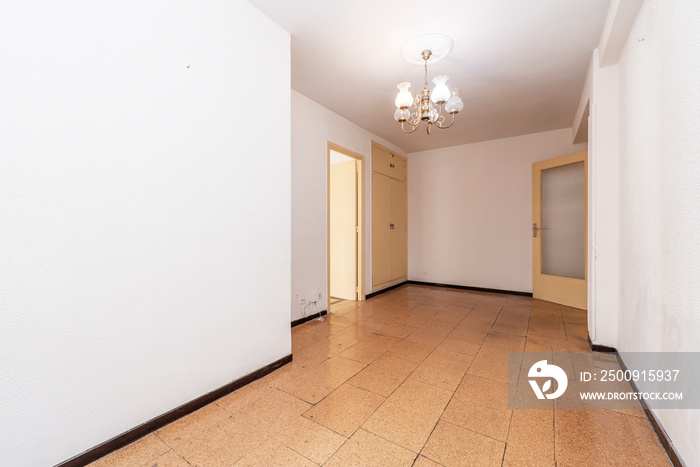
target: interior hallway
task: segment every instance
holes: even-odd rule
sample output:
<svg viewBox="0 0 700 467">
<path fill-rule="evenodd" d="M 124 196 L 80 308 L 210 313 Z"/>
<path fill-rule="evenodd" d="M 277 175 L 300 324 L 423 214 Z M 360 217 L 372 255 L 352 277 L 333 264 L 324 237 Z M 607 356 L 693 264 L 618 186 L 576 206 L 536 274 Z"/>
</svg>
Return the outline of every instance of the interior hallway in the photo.
<svg viewBox="0 0 700 467">
<path fill-rule="evenodd" d="M 507 351 L 588 351 L 586 312 L 520 296 L 407 285 L 362 302 L 344 301 L 334 306 L 323 322 L 311 321 L 292 329 L 293 362 L 265 377 L 92 464 L 96 466 L 271 466 L 327 466 L 578 465 L 613 465 L 655 466 L 671 465 L 643 411 L 594 409 L 586 410 L 507 410 Z"/>
</svg>

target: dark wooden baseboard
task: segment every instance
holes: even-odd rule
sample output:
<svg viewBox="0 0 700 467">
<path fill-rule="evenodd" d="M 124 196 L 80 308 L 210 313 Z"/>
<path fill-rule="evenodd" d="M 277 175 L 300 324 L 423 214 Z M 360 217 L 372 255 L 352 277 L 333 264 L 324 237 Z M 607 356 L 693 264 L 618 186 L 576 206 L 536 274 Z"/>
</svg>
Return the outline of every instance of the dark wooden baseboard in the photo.
<svg viewBox="0 0 700 467">
<path fill-rule="evenodd" d="M 230 393 L 266 375 L 292 361 L 292 355 L 290 354 L 255 371 L 167 412 L 82 453 L 57 465 L 56 467 L 82 467 L 145 436 L 150 433 L 184 416 L 189 414 Z"/>
<path fill-rule="evenodd" d="M 515 295 L 531 297 L 534 295 L 530 292 L 515 291 L 500 289 L 494 289 L 478 287 L 458 285 L 428 282 L 409 280 L 405 283 L 416 285 L 431 286 L 449 288 L 481 292 L 495 293 Z"/>
<path fill-rule="evenodd" d="M 660 442 L 664 448 L 670 460 L 675 467 L 685 467 L 685 464 L 675 450 L 672 442 L 662 426 L 644 400 L 643 399 L 639 401 L 650 423 Z M 617 359 L 623 371 L 627 371 L 628 369 L 620 354 L 616 352 Z M 630 384 L 635 392 L 640 392 L 634 380 L 630 380 Z"/>
<path fill-rule="evenodd" d="M 685 465 L 676 451 L 669 437 L 644 400 L 640 400 L 641 405 L 654 431 L 673 465 L 677 467 L 684 467 Z M 627 371 L 628 369 L 621 356 L 618 352 L 616 348 L 602 345 L 593 344 L 588 335 L 588 344 L 592 351 L 608 353 L 614 353 L 623 371 Z M 639 392 L 639 389 L 634 381 L 629 381 L 634 391 Z"/>
<path fill-rule="evenodd" d="M 383 289 L 370 293 L 365 295 L 365 299 L 368 299 L 389 291 L 393 290 L 404 285 L 408 283 L 408 281 L 405 281 L 398 283 Z"/>
<path fill-rule="evenodd" d="M 593 344 L 590 338 L 590 335 L 588 335 L 587 338 L 588 343 L 591 350 L 595 352 L 610 353 L 617 353 L 617 348 L 601 345 Z"/>
<path fill-rule="evenodd" d="M 291 322 L 291 327 L 294 327 L 317 318 L 320 316 L 324 316 L 327 315 L 327 310 L 324 310 L 319 313 L 315 313 L 311 315 L 295 320 Z"/>
</svg>

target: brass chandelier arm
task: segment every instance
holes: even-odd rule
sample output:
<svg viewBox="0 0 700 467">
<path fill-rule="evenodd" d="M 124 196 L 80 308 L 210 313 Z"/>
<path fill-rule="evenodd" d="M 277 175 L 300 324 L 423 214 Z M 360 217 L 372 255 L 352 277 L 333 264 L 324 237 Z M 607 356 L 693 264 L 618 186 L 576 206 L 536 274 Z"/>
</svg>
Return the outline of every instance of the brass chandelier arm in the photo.
<svg viewBox="0 0 700 467">
<path fill-rule="evenodd" d="M 445 126 L 442 125 L 438 123 L 435 124 L 436 127 L 440 129 L 447 129 L 451 127 L 454 124 L 455 120 L 455 113 L 452 113 L 452 120 L 449 125 Z"/>
<path fill-rule="evenodd" d="M 412 129 L 410 131 L 406 131 L 405 126 L 404 128 L 404 123 L 406 123 L 406 121 L 402 121 L 401 124 L 401 128 L 404 133 L 409 134 L 415 132 L 418 127 L 418 124 L 414 125 L 413 125 L 409 123 L 409 127 L 410 125 Z"/>
</svg>

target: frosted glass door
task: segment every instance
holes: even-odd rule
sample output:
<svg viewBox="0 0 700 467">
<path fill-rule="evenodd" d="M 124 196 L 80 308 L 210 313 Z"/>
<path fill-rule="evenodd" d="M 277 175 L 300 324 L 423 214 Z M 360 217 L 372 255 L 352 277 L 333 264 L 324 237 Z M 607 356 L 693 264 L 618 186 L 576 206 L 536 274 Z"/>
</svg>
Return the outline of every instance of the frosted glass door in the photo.
<svg viewBox="0 0 700 467">
<path fill-rule="evenodd" d="M 542 269 L 543 274 L 581 279 L 585 279 L 585 251 L 586 233 L 585 222 L 586 216 L 585 193 L 585 175 L 583 162 L 570 164 L 543 170 L 541 177 L 541 215 Z"/>
<path fill-rule="evenodd" d="M 587 309 L 587 152 L 581 152 L 534 163 L 532 167 L 533 211 L 532 227 L 533 283 L 533 294 L 534 298 L 582 309 Z"/>
</svg>

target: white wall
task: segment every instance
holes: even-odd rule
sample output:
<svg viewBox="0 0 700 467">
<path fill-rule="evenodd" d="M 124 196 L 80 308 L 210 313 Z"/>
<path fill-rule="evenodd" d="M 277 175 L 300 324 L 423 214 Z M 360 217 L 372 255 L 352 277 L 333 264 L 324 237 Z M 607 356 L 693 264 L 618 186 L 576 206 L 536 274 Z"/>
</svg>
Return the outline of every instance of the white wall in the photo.
<svg viewBox="0 0 700 467">
<path fill-rule="evenodd" d="M 519 291 L 532 292 L 532 163 L 583 150 L 587 145 L 572 145 L 571 128 L 408 154 L 408 233 L 409 237 L 408 258 L 408 275 L 411 280 Z"/>
<path fill-rule="evenodd" d="M 320 291 L 323 297 L 315 309 L 312 304 L 305 310 L 309 314 L 326 309 L 327 293 L 327 142 L 332 142 L 365 157 L 365 293 L 371 292 L 371 140 L 375 141 L 403 155 L 404 151 L 349 121 L 298 92 L 292 90 L 292 281 L 290 302 L 292 321 L 303 317 L 297 301 L 297 294 L 308 299 L 312 291 Z"/>
<path fill-rule="evenodd" d="M 700 142 L 700 48 L 700 4 L 694 0 L 682 0 L 671 2 L 646 1 L 642 6 L 619 63 L 620 117 L 620 261 L 619 350 L 624 352 L 645 351 L 683 352 L 700 351 L 700 314 L 697 307 L 700 302 Z M 700 413 L 696 410 L 657 411 L 657 415 L 687 465 L 700 465 Z"/>
<path fill-rule="evenodd" d="M 619 140 L 618 65 L 599 67 L 598 48 L 593 53 L 589 70 L 591 123 L 589 127 L 590 131 L 589 168 L 589 197 L 588 312 L 589 335 L 593 344 L 613 347 L 617 347 L 619 294 L 619 160 Z"/>
<path fill-rule="evenodd" d="M 290 36 L 245 1 L 155 1 L 138 3 L 71 1 L 56 3 L 42 1 L 4 2 L 0 6 L 0 129 L 0 438 L 0 466 L 51 466 L 290 353 L 289 309 L 290 265 Z M 275 106 L 274 119 L 267 108 Z"/>
</svg>

